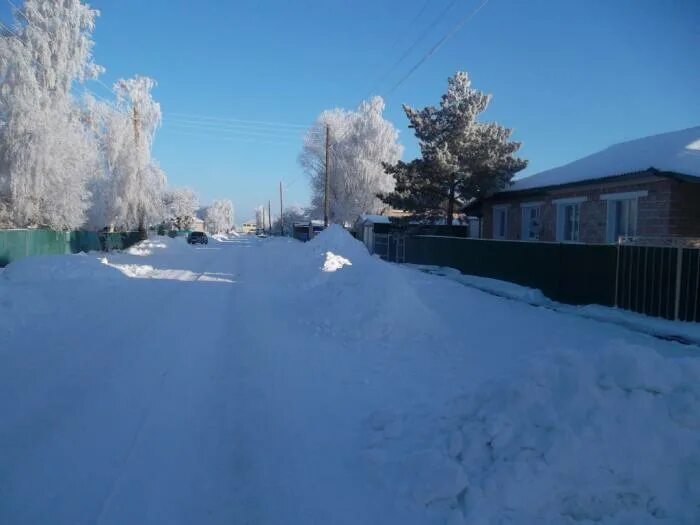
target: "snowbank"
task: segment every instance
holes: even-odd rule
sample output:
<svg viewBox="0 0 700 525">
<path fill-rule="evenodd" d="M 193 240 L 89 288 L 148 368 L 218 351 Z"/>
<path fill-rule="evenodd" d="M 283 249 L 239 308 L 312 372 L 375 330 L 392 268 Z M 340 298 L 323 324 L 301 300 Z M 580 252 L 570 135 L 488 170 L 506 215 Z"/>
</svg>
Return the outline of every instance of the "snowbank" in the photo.
<svg viewBox="0 0 700 525">
<path fill-rule="evenodd" d="M 590 355 L 563 351 L 547 353 L 533 363 L 524 375 L 488 383 L 478 388 L 475 394 L 456 400 L 445 414 L 431 415 L 433 420 L 408 415 L 403 418 L 404 440 L 386 437 L 383 425 L 373 442 L 379 445 L 371 457 L 386 471 L 394 461 L 394 482 L 420 506 L 432 507 L 452 523 L 506 523 L 528 525 L 534 523 L 565 523 L 638 524 L 665 522 L 683 524 L 700 523 L 700 363 L 695 359 L 665 359 L 648 348 L 619 344 Z M 427 440 L 420 438 L 426 427 L 433 428 Z"/>
<path fill-rule="evenodd" d="M 317 253 L 324 253 L 331 252 L 342 255 L 352 261 L 354 259 L 360 261 L 366 260 L 371 257 L 363 243 L 356 239 L 347 231 L 339 225 L 332 225 L 314 237 L 307 245 L 311 249 Z"/>
<path fill-rule="evenodd" d="M 442 323 L 435 313 L 423 304 L 410 281 L 410 271 L 384 261 L 369 254 L 364 244 L 354 238 L 340 226 L 333 225 L 302 246 L 296 264 L 287 257 L 284 262 L 294 268 L 293 282 L 297 284 L 300 294 L 296 303 L 307 312 L 315 327 L 339 340 L 360 339 L 375 342 L 395 341 L 409 339 L 415 341 L 432 341 L 436 335 L 443 332 Z"/>
<path fill-rule="evenodd" d="M 630 311 L 598 305 L 573 306 L 555 302 L 545 296 L 540 290 L 523 286 L 510 282 L 464 274 L 454 268 L 433 266 L 407 264 L 406 267 L 413 268 L 428 273 L 441 276 L 479 290 L 510 299 L 521 301 L 534 306 L 543 306 L 561 313 L 575 315 L 602 322 L 614 323 L 641 332 L 655 336 L 678 340 L 683 340 L 700 346 L 700 323 L 686 322 L 678 322 L 665 319 L 652 317 Z"/>
<path fill-rule="evenodd" d="M 149 256 L 161 252 L 185 249 L 188 247 L 183 237 L 172 238 L 163 236 L 158 237 L 145 240 L 136 244 L 124 251 L 126 253 L 130 255 L 143 256 Z"/>
<path fill-rule="evenodd" d="M 72 255 L 54 255 L 26 257 L 8 265 L 2 275 L 3 279 L 16 283 L 47 282 L 81 280 L 114 280 L 123 277 L 120 273 L 107 265 L 107 259 L 101 256 L 80 253 Z"/>
</svg>

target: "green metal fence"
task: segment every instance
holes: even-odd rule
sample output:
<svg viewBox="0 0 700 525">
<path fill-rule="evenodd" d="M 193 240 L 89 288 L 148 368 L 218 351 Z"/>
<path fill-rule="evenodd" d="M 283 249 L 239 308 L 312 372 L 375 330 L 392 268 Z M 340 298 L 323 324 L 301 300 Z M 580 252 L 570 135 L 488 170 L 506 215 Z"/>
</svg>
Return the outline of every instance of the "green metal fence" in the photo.
<svg viewBox="0 0 700 525">
<path fill-rule="evenodd" d="M 584 245 L 465 239 L 451 237 L 415 236 L 406 239 L 405 262 L 410 263 L 451 267 L 468 274 L 508 281 L 525 286 L 539 289 L 548 297 L 556 301 L 572 304 L 598 304 L 610 306 L 615 305 L 615 289 L 617 252 L 615 246 L 601 245 Z"/>
<path fill-rule="evenodd" d="M 108 251 L 128 248 L 140 240 L 140 232 L 115 232 L 111 233 L 101 232 L 79 231 L 27 230 L 1 230 L 0 235 L 0 268 L 20 258 L 35 255 L 65 254 L 93 251 Z"/>
</svg>

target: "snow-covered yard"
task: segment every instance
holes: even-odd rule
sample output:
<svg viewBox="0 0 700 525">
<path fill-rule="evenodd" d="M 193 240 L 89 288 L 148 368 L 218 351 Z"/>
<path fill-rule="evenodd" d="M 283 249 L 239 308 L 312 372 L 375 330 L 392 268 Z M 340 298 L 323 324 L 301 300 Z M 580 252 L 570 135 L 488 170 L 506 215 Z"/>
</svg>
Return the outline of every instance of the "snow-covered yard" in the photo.
<svg viewBox="0 0 700 525">
<path fill-rule="evenodd" d="M 700 348 L 664 341 L 618 325 L 495 296 L 443 277 L 376 260 L 342 230 L 332 228 L 307 245 L 283 239 L 216 238 L 206 247 L 188 247 L 182 239 L 151 240 L 120 254 L 28 258 L 11 265 L 0 276 L 0 524 L 365 524 L 700 523 Z"/>
</svg>

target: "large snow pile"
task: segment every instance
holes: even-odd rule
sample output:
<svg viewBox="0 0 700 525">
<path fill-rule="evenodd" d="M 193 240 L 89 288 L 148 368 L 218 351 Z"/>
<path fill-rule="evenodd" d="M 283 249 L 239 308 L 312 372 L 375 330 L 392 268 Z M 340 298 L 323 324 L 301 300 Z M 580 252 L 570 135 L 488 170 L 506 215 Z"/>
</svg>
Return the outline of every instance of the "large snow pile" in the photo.
<svg viewBox="0 0 700 525">
<path fill-rule="evenodd" d="M 325 253 L 330 252 L 339 254 L 351 260 L 355 259 L 361 261 L 371 258 L 364 244 L 352 237 L 352 235 L 339 225 L 331 225 L 321 232 L 308 243 L 308 246 L 317 253 Z"/>
<path fill-rule="evenodd" d="M 92 254 L 80 254 L 71 255 L 52 255 L 27 257 L 14 262 L 7 266 L 1 278 L 17 283 L 46 282 L 76 280 L 111 280 L 121 278 L 121 274 L 114 269 L 109 267 L 105 258 Z"/>
<path fill-rule="evenodd" d="M 652 168 L 659 170 L 700 177 L 700 126 L 642 138 L 614 145 L 604 150 L 562 166 L 530 176 L 515 180 L 509 191 L 515 191 L 569 183 L 648 170 Z"/>
<path fill-rule="evenodd" d="M 436 337 L 444 332 L 440 319 L 421 300 L 411 282 L 414 272 L 386 262 L 369 254 L 364 244 L 354 238 L 340 226 L 332 225 L 306 244 L 279 238 L 270 238 L 268 242 L 255 244 L 256 248 L 265 252 L 256 270 L 262 275 L 284 272 L 285 276 L 275 284 L 280 300 L 286 300 L 295 311 L 304 312 L 301 322 L 305 327 L 344 342 L 362 340 L 372 344 L 408 339 L 416 343 L 433 344 Z"/>
<path fill-rule="evenodd" d="M 700 524 L 700 365 L 695 359 L 666 359 L 647 348 L 620 344 L 589 355 L 562 351 L 543 354 L 520 379 L 505 379 L 479 386 L 475 394 L 460 399 L 439 419 L 386 418 L 378 423 L 370 420 L 375 447 L 370 455 L 384 472 L 394 472 L 386 479 L 420 506 L 431 508 L 454 524 L 462 523 L 477 524 L 588 523 L 613 524 Z M 433 430 L 427 437 L 420 435 L 427 427 Z"/>
</svg>

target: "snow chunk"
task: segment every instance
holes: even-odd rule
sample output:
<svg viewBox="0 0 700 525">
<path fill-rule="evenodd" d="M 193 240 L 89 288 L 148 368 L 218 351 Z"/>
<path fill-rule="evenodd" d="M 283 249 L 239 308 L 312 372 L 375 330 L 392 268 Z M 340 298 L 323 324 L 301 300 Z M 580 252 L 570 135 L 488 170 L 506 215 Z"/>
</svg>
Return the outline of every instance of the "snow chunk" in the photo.
<svg viewBox="0 0 700 525">
<path fill-rule="evenodd" d="M 467 488 L 468 482 L 467 477 L 461 465 L 455 461 L 447 457 L 439 451 L 434 449 L 429 449 L 413 454 L 406 463 L 407 475 L 411 482 L 411 493 L 418 503 L 425 505 L 439 501 L 457 497 Z"/>
<path fill-rule="evenodd" d="M 450 413 L 433 416 L 435 448 L 426 450 L 418 444 L 426 429 L 425 419 L 404 416 L 406 429 L 404 442 L 385 441 L 385 445 L 403 455 L 403 475 L 412 480 L 411 493 L 422 504 L 455 497 L 469 524 L 485 516 L 508 516 L 513 524 L 581 522 L 615 523 L 651 523 L 662 518 L 674 523 L 700 523 L 700 384 L 700 363 L 694 358 L 666 358 L 645 347 L 617 343 L 589 354 L 559 350 L 541 355 L 523 374 L 490 382 L 453 404 Z M 459 516 L 444 516 L 458 522 Z M 418 451 L 410 454 L 411 443 Z"/>
<path fill-rule="evenodd" d="M 505 191 L 516 191 L 564 184 L 643 171 L 653 168 L 685 175 L 700 177 L 700 126 L 691 128 L 642 138 L 614 145 L 604 150 L 562 166 L 533 175 L 514 180 L 512 186 Z"/>
<path fill-rule="evenodd" d="M 341 256 L 336 255 L 329 251 L 326 254 L 326 259 L 322 268 L 324 272 L 334 272 L 346 266 L 351 266 L 352 264 L 349 260 Z"/>
</svg>

